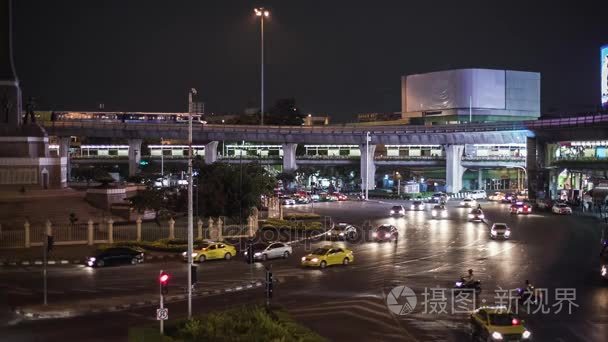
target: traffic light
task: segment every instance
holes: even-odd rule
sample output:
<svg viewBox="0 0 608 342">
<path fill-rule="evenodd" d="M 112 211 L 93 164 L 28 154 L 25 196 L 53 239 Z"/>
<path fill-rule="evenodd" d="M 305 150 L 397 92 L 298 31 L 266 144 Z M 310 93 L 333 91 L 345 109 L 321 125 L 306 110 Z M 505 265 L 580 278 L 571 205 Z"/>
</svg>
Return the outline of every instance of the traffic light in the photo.
<svg viewBox="0 0 608 342">
<path fill-rule="evenodd" d="M 161 271 L 159 278 L 161 294 L 164 295 L 168 294 L 169 276 L 168 274 L 163 271 L 162 273 Z"/>
<path fill-rule="evenodd" d="M 191 269 L 191 285 L 193 285 L 197 283 L 197 270 L 198 266 L 196 265 L 190 265 Z"/>
<path fill-rule="evenodd" d="M 273 275 L 271 271 L 269 270 L 267 270 L 266 277 L 266 290 L 267 298 L 272 298 L 273 292 Z"/>
<path fill-rule="evenodd" d="M 250 264 L 254 263 L 254 257 L 253 242 L 250 238 L 247 242 L 247 257 L 246 259 L 248 264 Z"/>
<path fill-rule="evenodd" d="M 51 251 L 52 251 L 54 244 L 54 237 L 50 235 L 47 235 L 47 253 Z"/>
</svg>

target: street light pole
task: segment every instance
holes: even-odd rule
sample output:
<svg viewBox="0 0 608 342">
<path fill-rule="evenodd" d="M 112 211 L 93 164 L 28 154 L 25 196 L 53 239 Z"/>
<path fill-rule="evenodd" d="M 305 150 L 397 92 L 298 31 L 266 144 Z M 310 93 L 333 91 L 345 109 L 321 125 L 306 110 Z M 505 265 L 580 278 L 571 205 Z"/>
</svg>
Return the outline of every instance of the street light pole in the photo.
<svg viewBox="0 0 608 342">
<path fill-rule="evenodd" d="M 189 93 L 188 102 L 189 100 L 188 117 L 189 128 L 188 131 L 188 142 L 189 146 L 188 153 L 188 231 L 187 235 L 188 241 L 187 251 L 188 259 L 188 275 L 187 279 L 188 295 L 188 318 L 192 318 L 192 270 L 193 260 L 192 256 L 193 250 L 193 165 L 192 154 L 193 156 L 192 143 L 193 138 L 192 129 L 192 115 L 193 95 L 197 94 L 196 89 L 192 88 Z"/>
<path fill-rule="evenodd" d="M 366 202 L 369 198 L 368 196 L 369 180 L 369 153 L 370 155 L 369 147 L 369 143 L 371 139 L 370 136 L 370 131 L 366 132 L 366 158 L 365 187 L 365 198 Z"/>
<path fill-rule="evenodd" d="M 261 57 L 261 111 L 260 109 L 261 116 L 260 125 L 264 125 L 264 18 L 269 16 L 270 12 L 262 7 L 260 8 L 255 8 L 254 11 L 256 16 L 260 17 L 261 33 L 261 47 L 260 45 L 261 53 L 260 51 Z"/>
<path fill-rule="evenodd" d="M 163 139 L 161 136 L 161 187 L 164 187 L 164 158 L 163 143 Z"/>
</svg>

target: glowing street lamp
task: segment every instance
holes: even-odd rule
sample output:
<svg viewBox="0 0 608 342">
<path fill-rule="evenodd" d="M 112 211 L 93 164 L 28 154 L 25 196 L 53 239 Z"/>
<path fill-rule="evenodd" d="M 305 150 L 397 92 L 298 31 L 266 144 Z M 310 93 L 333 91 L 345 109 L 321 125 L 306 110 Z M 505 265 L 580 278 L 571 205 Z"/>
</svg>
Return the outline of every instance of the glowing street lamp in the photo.
<svg viewBox="0 0 608 342">
<path fill-rule="evenodd" d="M 261 56 L 261 105 L 260 113 L 261 111 L 261 117 L 260 124 L 264 126 L 264 19 L 270 16 L 270 12 L 262 7 L 258 8 L 254 8 L 254 12 L 257 17 L 260 17 L 261 33 L 261 46 L 260 50 Z"/>
</svg>

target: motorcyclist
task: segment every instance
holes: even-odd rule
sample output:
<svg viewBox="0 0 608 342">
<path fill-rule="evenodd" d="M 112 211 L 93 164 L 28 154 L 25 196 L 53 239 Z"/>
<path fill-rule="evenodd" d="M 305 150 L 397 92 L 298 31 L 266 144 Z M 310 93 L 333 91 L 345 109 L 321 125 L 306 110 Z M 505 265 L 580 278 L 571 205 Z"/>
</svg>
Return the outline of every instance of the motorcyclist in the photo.
<svg viewBox="0 0 608 342">
<path fill-rule="evenodd" d="M 468 275 L 462 277 L 462 279 L 466 286 L 474 282 L 473 268 L 468 270 Z"/>
</svg>

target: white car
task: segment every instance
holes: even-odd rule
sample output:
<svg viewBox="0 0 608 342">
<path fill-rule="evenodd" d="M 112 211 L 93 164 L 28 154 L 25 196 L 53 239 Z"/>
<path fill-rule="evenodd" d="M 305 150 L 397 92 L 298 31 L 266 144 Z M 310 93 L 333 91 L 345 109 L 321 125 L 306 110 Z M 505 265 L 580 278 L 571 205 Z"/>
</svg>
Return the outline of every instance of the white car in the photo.
<svg viewBox="0 0 608 342">
<path fill-rule="evenodd" d="M 504 193 L 500 192 L 495 192 L 487 198 L 491 201 L 502 201 L 504 199 L 505 195 Z"/>
<path fill-rule="evenodd" d="M 465 198 L 460 202 L 460 206 L 465 207 L 476 207 L 477 205 L 477 201 L 471 198 Z"/>
<path fill-rule="evenodd" d="M 276 258 L 288 258 L 292 253 L 292 246 L 279 242 L 273 243 L 258 243 L 253 245 L 254 257 L 255 260 L 266 260 Z M 248 252 L 246 250 L 243 256 L 247 257 Z"/>
<path fill-rule="evenodd" d="M 511 230 L 510 229 L 506 223 L 494 223 L 491 228 L 490 231 L 490 238 L 493 239 L 509 239 L 511 234 Z"/>
<path fill-rule="evenodd" d="M 572 214 L 572 209 L 567 205 L 563 203 L 555 203 L 552 208 L 552 212 L 558 214 Z"/>
<path fill-rule="evenodd" d="M 485 199 L 487 198 L 487 194 L 485 190 L 475 190 L 471 192 L 470 197 L 474 199 Z"/>
</svg>

